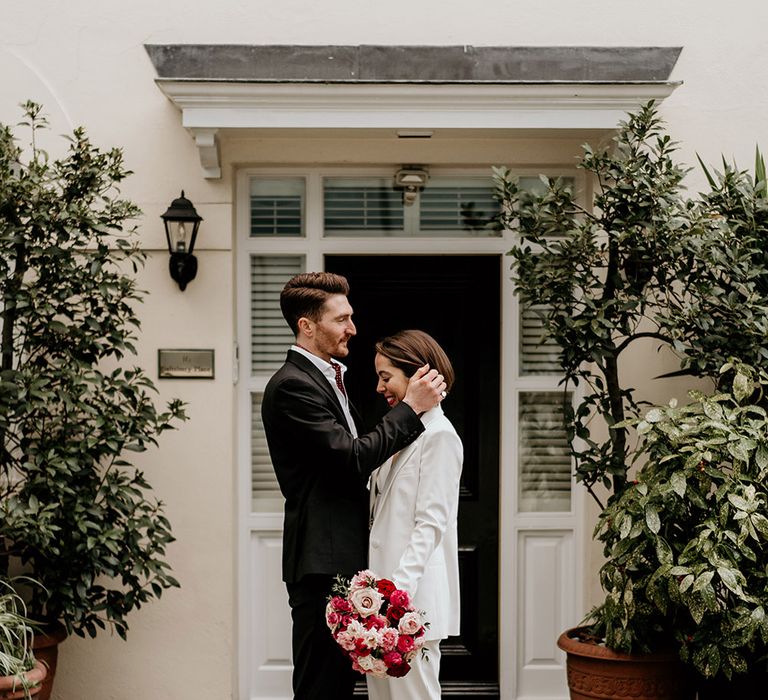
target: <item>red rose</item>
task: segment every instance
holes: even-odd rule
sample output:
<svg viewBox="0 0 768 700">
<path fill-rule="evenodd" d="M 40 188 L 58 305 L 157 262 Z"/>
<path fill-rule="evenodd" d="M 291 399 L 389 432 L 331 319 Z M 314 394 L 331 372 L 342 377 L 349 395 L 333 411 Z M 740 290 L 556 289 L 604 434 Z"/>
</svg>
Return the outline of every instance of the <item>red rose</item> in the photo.
<svg viewBox="0 0 768 700">
<path fill-rule="evenodd" d="M 359 656 L 366 656 L 370 655 L 371 651 L 366 645 L 363 640 L 359 639 L 355 639 L 355 653 Z"/>
<path fill-rule="evenodd" d="M 386 618 L 380 615 L 372 615 L 365 619 L 364 625 L 367 630 L 373 628 L 377 630 L 382 629 L 388 626 L 388 623 Z"/>
<path fill-rule="evenodd" d="M 377 589 L 387 600 L 393 591 L 397 590 L 395 584 L 391 580 L 385 579 L 380 579 L 377 584 Z"/>
<path fill-rule="evenodd" d="M 386 615 L 389 620 L 395 623 L 394 627 L 398 625 L 397 624 L 406 612 L 405 608 L 396 607 L 391 605 L 387 610 Z"/>
<path fill-rule="evenodd" d="M 403 677 L 409 672 L 411 667 L 408 663 L 402 663 L 401 665 L 389 667 L 387 670 L 387 675 L 394 677 Z"/>
<path fill-rule="evenodd" d="M 394 666 L 399 666 L 403 664 L 403 659 L 400 653 L 393 651 L 387 653 L 383 655 L 383 660 L 387 667 L 390 668 Z"/>
<path fill-rule="evenodd" d="M 398 640 L 397 645 L 397 649 L 402 653 L 407 653 L 413 650 L 415 646 L 414 640 L 412 636 L 406 635 L 401 635 Z"/>
</svg>

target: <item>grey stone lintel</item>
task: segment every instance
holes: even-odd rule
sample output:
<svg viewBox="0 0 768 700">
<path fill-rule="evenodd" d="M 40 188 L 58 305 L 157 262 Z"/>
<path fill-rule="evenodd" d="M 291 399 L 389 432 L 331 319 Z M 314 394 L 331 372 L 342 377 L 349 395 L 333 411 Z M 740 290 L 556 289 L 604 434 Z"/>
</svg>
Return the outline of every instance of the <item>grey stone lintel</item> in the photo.
<svg viewBox="0 0 768 700">
<path fill-rule="evenodd" d="M 284 83 L 386 84 L 399 83 L 456 84 L 597 84 L 668 83 L 682 47 L 647 47 L 509 46 L 365 46 L 248 45 L 154 44 L 144 46 L 161 81 Z"/>
</svg>

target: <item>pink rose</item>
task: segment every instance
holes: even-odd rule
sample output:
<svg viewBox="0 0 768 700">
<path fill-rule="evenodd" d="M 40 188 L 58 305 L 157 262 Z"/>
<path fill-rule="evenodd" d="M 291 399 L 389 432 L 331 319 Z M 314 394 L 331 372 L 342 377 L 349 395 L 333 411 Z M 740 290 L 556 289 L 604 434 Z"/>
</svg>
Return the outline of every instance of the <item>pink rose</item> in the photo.
<svg viewBox="0 0 768 700">
<path fill-rule="evenodd" d="M 339 612 L 352 612 L 352 606 L 348 600 L 340 596 L 335 596 L 331 598 L 330 604 L 333 608 L 335 610 Z"/>
<path fill-rule="evenodd" d="M 392 628 L 386 628 L 381 631 L 380 636 L 382 650 L 385 652 L 393 651 L 396 647 L 399 636 L 397 631 Z"/>
<path fill-rule="evenodd" d="M 374 588 L 358 588 L 350 592 L 350 601 L 361 616 L 366 617 L 379 612 L 383 601 L 381 594 Z"/>
<path fill-rule="evenodd" d="M 420 614 L 414 611 L 405 614 L 400 620 L 398 625 L 398 629 L 401 634 L 412 635 L 416 634 L 422 626 L 422 622 Z"/>
<path fill-rule="evenodd" d="M 415 644 L 413 638 L 408 635 L 400 635 L 396 646 L 397 650 L 403 654 L 406 654 L 410 652 L 415 648 Z"/>
<path fill-rule="evenodd" d="M 369 570 L 362 570 L 352 577 L 350 584 L 350 590 L 353 591 L 357 589 L 364 588 L 376 587 L 377 576 Z"/>
<path fill-rule="evenodd" d="M 340 647 L 346 651 L 351 652 L 355 650 L 356 646 L 355 641 L 355 637 L 350 633 L 346 631 L 343 631 L 338 633 L 338 634 L 335 638 Z"/>
<path fill-rule="evenodd" d="M 331 611 L 326 614 L 326 620 L 329 627 L 335 627 L 340 622 L 341 616 L 336 611 Z"/>
<path fill-rule="evenodd" d="M 395 607 L 409 608 L 411 604 L 410 597 L 407 591 L 399 589 L 394 591 L 390 594 L 390 604 Z"/>
</svg>

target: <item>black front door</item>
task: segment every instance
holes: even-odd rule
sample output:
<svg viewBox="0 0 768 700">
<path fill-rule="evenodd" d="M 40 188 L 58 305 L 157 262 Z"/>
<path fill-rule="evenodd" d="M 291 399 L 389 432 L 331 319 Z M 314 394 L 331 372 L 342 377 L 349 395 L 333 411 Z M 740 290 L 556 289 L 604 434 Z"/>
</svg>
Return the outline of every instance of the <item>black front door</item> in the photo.
<svg viewBox="0 0 768 700">
<path fill-rule="evenodd" d="M 386 410 L 386 403 L 375 393 L 374 346 L 377 339 L 403 329 L 421 329 L 436 337 L 451 359 L 457 376 L 454 388 L 442 406 L 463 440 L 465 453 L 459 513 L 459 554 L 461 585 L 461 635 L 442 642 L 441 683 L 444 697 L 499 698 L 498 583 L 500 339 L 500 295 L 501 261 L 499 256 L 332 256 L 325 256 L 325 270 L 346 276 L 351 286 L 350 298 L 358 333 L 351 343 L 346 382 L 351 398 L 369 424 L 373 424 Z"/>
</svg>

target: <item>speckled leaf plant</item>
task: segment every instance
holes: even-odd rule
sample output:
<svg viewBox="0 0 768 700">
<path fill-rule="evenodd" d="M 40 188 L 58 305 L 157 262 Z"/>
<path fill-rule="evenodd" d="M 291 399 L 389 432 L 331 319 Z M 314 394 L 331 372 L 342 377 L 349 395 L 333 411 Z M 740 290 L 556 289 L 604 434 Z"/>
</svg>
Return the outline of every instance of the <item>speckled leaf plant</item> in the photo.
<svg viewBox="0 0 768 700">
<path fill-rule="evenodd" d="M 720 374 L 729 377 L 729 386 L 714 394 L 692 392 L 690 405 L 651 408 L 636 426 L 643 439 L 636 455 L 645 462 L 630 486 L 602 512 L 596 533 L 605 546 L 606 562 L 599 573 L 607 599 L 594 613 L 611 648 L 627 651 L 652 649 L 667 639 L 671 630 L 680 645 L 681 653 L 704 676 L 740 674 L 756 663 L 764 666 L 768 647 L 768 412 L 768 373 L 737 363 L 727 363 Z"/>
</svg>

